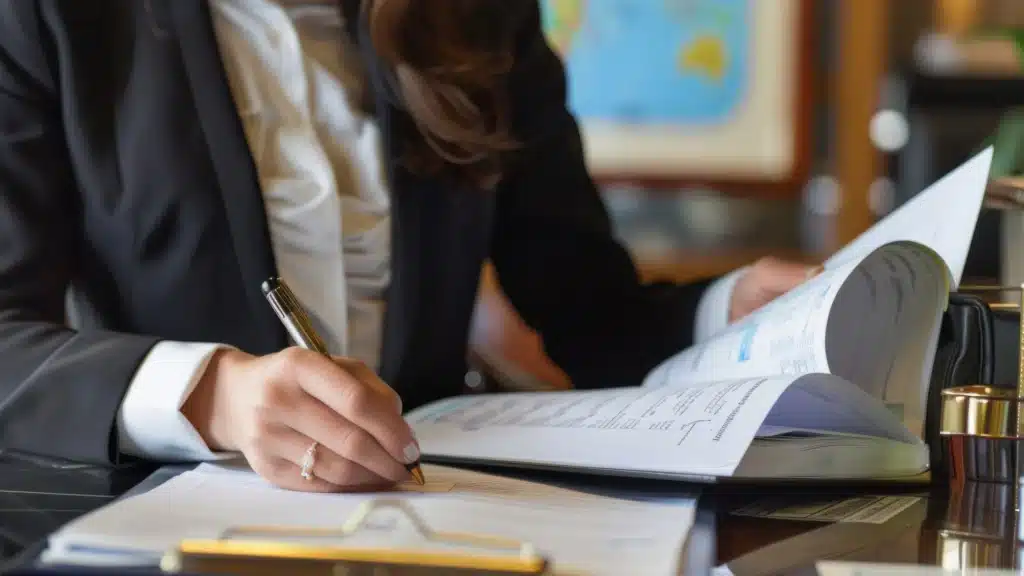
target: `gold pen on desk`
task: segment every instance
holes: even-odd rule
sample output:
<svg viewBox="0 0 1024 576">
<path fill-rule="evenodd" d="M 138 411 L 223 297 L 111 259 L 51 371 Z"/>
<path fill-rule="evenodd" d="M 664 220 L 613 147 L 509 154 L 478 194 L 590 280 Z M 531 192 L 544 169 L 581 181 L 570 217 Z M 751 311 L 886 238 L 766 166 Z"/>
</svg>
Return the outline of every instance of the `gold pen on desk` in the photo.
<svg viewBox="0 0 1024 576">
<path fill-rule="evenodd" d="M 263 282 L 262 290 L 271 307 L 294 341 L 300 346 L 306 349 L 315 351 L 326 356 L 330 357 L 330 353 L 321 337 L 317 334 L 305 311 L 283 279 L 275 277 Z M 404 465 L 418 485 L 425 485 L 425 477 L 418 459 L 412 463 Z"/>
</svg>

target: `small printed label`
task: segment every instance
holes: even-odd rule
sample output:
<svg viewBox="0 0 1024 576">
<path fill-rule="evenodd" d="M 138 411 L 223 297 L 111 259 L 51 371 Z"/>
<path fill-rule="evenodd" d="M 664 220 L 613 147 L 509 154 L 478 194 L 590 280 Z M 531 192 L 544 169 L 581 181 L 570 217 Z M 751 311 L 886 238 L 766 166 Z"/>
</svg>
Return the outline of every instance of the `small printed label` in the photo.
<svg viewBox="0 0 1024 576">
<path fill-rule="evenodd" d="M 766 499 L 733 511 L 732 514 L 739 516 L 824 522 L 883 524 L 922 499 L 918 497 L 906 496 L 866 496 L 839 500 L 796 503 L 780 499 Z"/>
</svg>

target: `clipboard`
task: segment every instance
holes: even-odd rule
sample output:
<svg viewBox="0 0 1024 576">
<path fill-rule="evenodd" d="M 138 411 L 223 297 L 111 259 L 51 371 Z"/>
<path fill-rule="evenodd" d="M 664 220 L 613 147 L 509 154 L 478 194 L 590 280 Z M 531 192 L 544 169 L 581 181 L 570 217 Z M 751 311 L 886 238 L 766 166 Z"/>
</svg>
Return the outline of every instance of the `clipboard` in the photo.
<svg viewBox="0 0 1024 576">
<path fill-rule="evenodd" d="M 527 543 L 492 536 L 436 531 L 430 528 L 409 504 L 399 499 L 380 499 L 363 503 L 339 529 L 317 529 L 251 526 L 231 528 L 214 539 L 190 539 L 181 541 L 177 548 L 165 554 L 161 562 L 161 570 L 171 574 L 234 574 L 253 576 L 288 574 L 292 576 L 398 576 L 477 575 L 482 576 L 549 575 L 550 562 Z M 372 513 L 388 508 L 402 514 L 425 543 L 463 550 L 430 550 L 414 548 L 370 547 L 293 543 L 285 540 L 300 538 L 329 538 L 336 541 L 351 537 L 366 529 Z"/>
</svg>

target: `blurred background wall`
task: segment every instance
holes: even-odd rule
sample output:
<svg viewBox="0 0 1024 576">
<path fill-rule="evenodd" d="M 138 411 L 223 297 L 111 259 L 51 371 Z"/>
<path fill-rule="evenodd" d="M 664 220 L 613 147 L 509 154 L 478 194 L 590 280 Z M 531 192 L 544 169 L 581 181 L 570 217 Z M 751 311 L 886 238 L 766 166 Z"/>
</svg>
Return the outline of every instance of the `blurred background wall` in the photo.
<svg viewBox="0 0 1024 576">
<path fill-rule="evenodd" d="M 792 126 L 806 132 L 803 170 L 780 190 L 772 182 L 714 186 L 678 186 L 608 183 L 604 193 L 624 239 L 632 246 L 642 267 L 652 275 L 684 279 L 718 274 L 767 254 L 813 261 L 823 257 L 977 151 L 1008 108 L 1024 104 L 1024 84 L 1011 42 L 993 33 L 1002 27 L 1024 26 L 1024 2 L 1015 0 L 814 0 L 805 2 L 753 1 L 716 3 L 749 9 L 759 3 L 809 12 L 810 31 L 787 31 L 811 36 L 798 44 L 800 51 L 809 51 L 810 68 L 797 90 L 809 91 L 801 100 L 811 123 Z M 980 225 L 967 275 L 990 278 L 999 277 L 999 214 L 987 211 Z M 577 3 L 594 11 L 599 4 L 627 6 L 630 0 L 591 0 Z M 701 0 L 683 0 L 677 4 L 691 6 L 691 14 L 698 12 Z M 570 76 L 579 69 L 570 54 L 566 59 Z M 783 145 L 766 138 L 765 147 Z M 746 30 L 758 34 L 756 22 Z M 579 106 L 585 124 L 587 110 Z"/>
</svg>

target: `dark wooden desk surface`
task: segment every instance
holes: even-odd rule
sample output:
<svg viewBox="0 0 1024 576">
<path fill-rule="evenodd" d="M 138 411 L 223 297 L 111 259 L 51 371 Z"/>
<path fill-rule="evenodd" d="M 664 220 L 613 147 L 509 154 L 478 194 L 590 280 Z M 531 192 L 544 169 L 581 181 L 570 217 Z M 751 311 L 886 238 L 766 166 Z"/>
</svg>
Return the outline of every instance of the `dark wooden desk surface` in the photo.
<svg viewBox="0 0 1024 576">
<path fill-rule="evenodd" d="M 726 564 L 735 576 L 770 574 L 814 574 L 815 561 L 826 559 L 872 562 L 917 563 L 954 568 L 987 567 L 1014 568 L 1016 547 L 1012 486 L 977 485 L 951 495 L 942 490 L 931 493 L 906 489 L 863 492 L 852 488 L 796 489 L 715 488 L 702 493 L 698 529 L 709 535 L 696 553 L 714 559 L 714 564 Z M 153 469 L 135 468 L 116 471 L 76 466 L 55 468 L 25 460 L 0 457 L 0 572 L 37 553 L 48 534 L 74 518 L 113 500 L 149 476 Z M 802 505 L 866 495 L 888 494 L 918 498 L 914 504 L 882 524 L 812 522 L 738 516 L 736 510 L 768 498 Z M 664 482 L 651 486 L 655 492 L 679 492 Z"/>
<path fill-rule="evenodd" d="M 736 516 L 733 512 L 750 502 L 766 499 L 764 494 L 731 495 L 719 499 L 716 527 L 717 564 L 727 564 L 731 572 L 737 576 L 760 574 L 814 574 L 814 562 L 825 560 L 877 563 L 918 564 L 957 570 L 981 568 L 1015 569 L 1019 566 L 1012 485 L 978 484 L 951 491 L 943 489 L 919 492 L 891 492 L 879 491 L 840 493 L 833 494 L 817 492 L 786 496 L 789 503 L 810 508 L 816 503 L 872 494 L 890 494 L 916 499 L 915 503 L 883 523 L 826 523 Z"/>
</svg>

